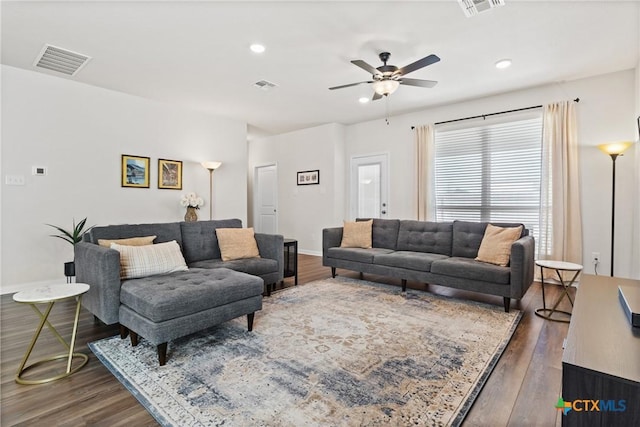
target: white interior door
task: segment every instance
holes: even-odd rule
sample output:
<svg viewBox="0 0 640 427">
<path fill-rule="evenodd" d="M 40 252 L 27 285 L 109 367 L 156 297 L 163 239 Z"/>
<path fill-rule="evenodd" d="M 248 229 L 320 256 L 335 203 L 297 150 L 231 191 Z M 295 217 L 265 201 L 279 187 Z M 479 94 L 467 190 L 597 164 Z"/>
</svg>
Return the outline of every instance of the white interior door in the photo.
<svg viewBox="0 0 640 427">
<path fill-rule="evenodd" d="M 385 218 L 388 213 L 388 154 L 378 154 L 376 155 L 353 157 L 351 160 L 351 175 L 350 179 L 351 187 L 350 197 L 351 213 L 352 218 Z"/>
<path fill-rule="evenodd" d="M 254 228 L 256 232 L 271 234 L 277 234 L 278 215 L 277 208 L 278 199 L 277 194 L 277 165 L 268 165 L 264 166 L 256 167 L 255 171 L 254 202 L 254 216 L 255 220 Z"/>
</svg>

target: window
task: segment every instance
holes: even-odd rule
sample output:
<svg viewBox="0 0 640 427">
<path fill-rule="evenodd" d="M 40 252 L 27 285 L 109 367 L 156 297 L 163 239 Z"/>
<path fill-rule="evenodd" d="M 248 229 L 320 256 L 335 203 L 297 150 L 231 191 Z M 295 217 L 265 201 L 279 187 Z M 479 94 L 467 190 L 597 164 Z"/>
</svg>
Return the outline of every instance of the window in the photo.
<svg viewBox="0 0 640 427">
<path fill-rule="evenodd" d="M 507 122 L 450 130 L 435 130 L 435 182 L 436 220 L 441 221 L 463 220 L 474 221 L 513 222 L 524 223 L 538 241 L 539 236 L 542 132 L 542 117 L 540 113 L 532 118 L 514 119 Z"/>
</svg>

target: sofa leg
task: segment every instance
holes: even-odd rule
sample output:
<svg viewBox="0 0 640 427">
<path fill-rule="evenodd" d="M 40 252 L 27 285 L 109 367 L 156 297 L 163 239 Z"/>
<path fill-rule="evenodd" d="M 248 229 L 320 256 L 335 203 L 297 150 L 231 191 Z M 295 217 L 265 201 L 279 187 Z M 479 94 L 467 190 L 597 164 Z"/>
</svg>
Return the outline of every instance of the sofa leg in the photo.
<svg viewBox="0 0 640 427">
<path fill-rule="evenodd" d="M 363 277 L 363 272 L 359 272 L 359 279 L 362 280 L 363 280 L 364 276 Z"/>
<path fill-rule="evenodd" d="M 125 339 L 128 336 L 129 332 L 128 328 L 127 328 L 122 325 L 120 325 L 120 335 L 121 339 Z"/>
<path fill-rule="evenodd" d="M 331 270 L 332 278 L 335 278 L 336 276 L 336 269 L 335 267 L 331 267 Z"/>
<path fill-rule="evenodd" d="M 255 313 L 249 313 L 248 315 L 247 313 L 247 317 L 248 331 L 250 331 L 251 332 L 253 328 L 253 324 Z"/>
<path fill-rule="evenodd" d="M 164 366 L 166 364 L 167 356 L 167 342 L 165 342 L 157 345 L 157 349 L 159 364 L 160 366 Z"/>
<path fill-rule="evenodd" d="M 508 313 L 510 309 L 510 298 L 508 297 L 503 297 L 504 301 L 504 306 L 505 312 L 507 312 Z"/>
<path fill-rule="evenodd" d="M 267 296 L 271 296 L 271 284 L 266 284 L 267 292 Z"/>
<path fill-rule="evenodd" d="M 130 331 L 130 338 L 132 346 L 134 346 L 134 347 L 138 345 L 138 337 L 137 333 L 131 330 Z"/>
<path fill-rule="evenodd" d="M 402 292 L 406 292 L 407 279 L 406 281 L 406 279 L 402 279 L 401 281 L 402 287 Z"/>
</svg>

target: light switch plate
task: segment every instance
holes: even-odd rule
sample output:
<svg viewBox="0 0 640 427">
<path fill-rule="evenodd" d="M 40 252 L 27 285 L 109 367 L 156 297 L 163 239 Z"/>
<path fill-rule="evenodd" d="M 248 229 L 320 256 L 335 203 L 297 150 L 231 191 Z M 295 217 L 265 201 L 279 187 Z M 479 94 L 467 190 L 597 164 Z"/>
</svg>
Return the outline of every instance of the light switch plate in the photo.
<svg viewBox="0 0 640 427">
<path fill-rule="evenodd" d="M 20 175 L 6 175 L 5 178 L 5 185 L 21 186 L 25 185 L 25 180 L 24 176 Z"/>
</svg>

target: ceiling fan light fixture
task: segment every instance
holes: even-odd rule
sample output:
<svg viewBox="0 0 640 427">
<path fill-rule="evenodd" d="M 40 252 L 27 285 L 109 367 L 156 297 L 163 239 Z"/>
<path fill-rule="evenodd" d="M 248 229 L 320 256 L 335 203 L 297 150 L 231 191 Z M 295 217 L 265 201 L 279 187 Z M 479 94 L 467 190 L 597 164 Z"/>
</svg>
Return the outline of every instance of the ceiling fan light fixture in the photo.
<svg viewBox="0 0 640 427">
<path fill-rule="evenodd" d="M 395 92 L 400 85 L 399 81 L 395 80 L 385 79 L 387 80 L 378 80 L 373 83 L 373 87 L 374 91 L 380 95 L 386 96 L 391 94 Z"/>
</svg>

